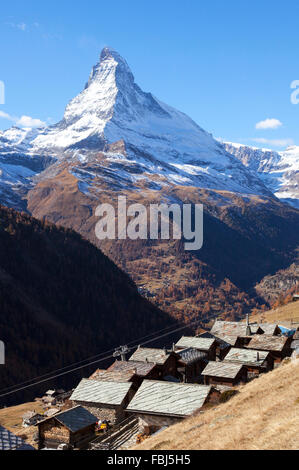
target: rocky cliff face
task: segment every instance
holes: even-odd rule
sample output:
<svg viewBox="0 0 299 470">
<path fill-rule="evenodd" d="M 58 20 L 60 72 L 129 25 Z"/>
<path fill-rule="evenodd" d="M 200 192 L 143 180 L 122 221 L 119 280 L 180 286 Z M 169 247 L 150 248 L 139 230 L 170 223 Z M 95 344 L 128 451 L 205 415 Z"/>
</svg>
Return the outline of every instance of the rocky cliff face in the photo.
<svg viewBox="0 0 299 470">
<path fill-rule="evenodd" d="M 292 291 L 297 292 L 299 288 L 299 261 L 291 264 L 287 269 L 280 270 L 273 275 L 266 276 L 261 282 L 257 284 L 256 288 L 256 292 L 268 302 L 272 304 L 280 297 L 285 297 L 287 293 Z"/>
</svg>

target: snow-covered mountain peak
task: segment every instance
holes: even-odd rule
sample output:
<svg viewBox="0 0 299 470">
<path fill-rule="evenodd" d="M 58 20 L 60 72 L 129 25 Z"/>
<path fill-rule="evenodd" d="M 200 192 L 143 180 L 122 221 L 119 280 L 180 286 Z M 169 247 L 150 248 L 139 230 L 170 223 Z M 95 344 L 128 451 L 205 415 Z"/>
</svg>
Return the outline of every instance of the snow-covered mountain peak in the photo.
<svg viewBox="0 0 299 470">
<path fill-rule="evenodd" d="M 149 125 L 149 118 L 154 116 L 160 118 L 170 118 L 169 114 L 150 93 L 144 93 L 134 81 L 134 77 L 126 61 L 113 49 L 105 48 L 101 54 L 100 61 L 93 67 L 88 81 L 84 89 L 80 94 L 70 101 L 65 110 L 63 120 L 52 128 L 45 129 L 33 143 L 35 148 L 58 148 L 63 149 L 71 147 L 101 149 L 106 143 L 111 141 L 106 133 L 108 123 L 112 120 L 117 127 L 127 127 L 130 122 L 140 123 L 146 121 Z M 115 132 L 114 128 L 112 139 L 119 140 L 122 136 L 114 138 Z"/>
<path fill-rule="evenodd" d="M 87 88 L 95 82 L 102 84 L 105 80 L 117 79 L 124 82 L 130 82 L 132 85 L 134 82 L 134 77 L 125 59 L 120 56 L 120 54 L 111 48 L 106 47 L 102 51 L 100 55 L 100 59 L 98 63 L 93 67 L 88 81 L 85 88 Z"/>
<path fill-rule="evenodd" d="M 243 194 L 260 194 L 271 196 L 264 184 L 223 148 L 223 146 L 185 114 L 160 101 L 151 94 L 143 91 L 135 82 L 134 77 L 127 63 L 117 52 L 110 48 L 105 48 L 101 53 L 100 60 L 93 68 L 86 86 L 67 106 L 62 120 L 55 125 L 37 131 L 37 135 L 26 136 L 27 152 L 34 155 L 43 155 L 54 157 L 56 161 L 80 165 L 87 161 L 97 161 L 99 151 L 104 160 L 103 164 L 117 168 L 109 177 L 107 170 L 105 174 L 106 181 L 112 180 L 123 186 L 131 186 L 136 182 L 142 180 L 155 183 L 198 187 L 236 192 Z"/>
<path fill-rule="evenodd" d="M 240 161 L 251 171 L 259 176 L 266 186 L 279 198 L 299 209 L 299 146 L 289 146 L 283 151 L 275 151 L 267 149 L 262 149 L 229 142 L 223 144 L 225 149 L 236 157 Z"/>
</svg>

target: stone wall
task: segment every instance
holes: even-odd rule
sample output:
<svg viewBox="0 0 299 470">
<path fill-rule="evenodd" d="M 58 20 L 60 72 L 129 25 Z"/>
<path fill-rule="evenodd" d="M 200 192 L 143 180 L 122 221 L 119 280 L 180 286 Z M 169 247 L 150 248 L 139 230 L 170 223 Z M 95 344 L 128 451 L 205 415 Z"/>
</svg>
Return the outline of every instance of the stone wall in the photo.
<svg viewBox="0 0 299 470">
<path fill-rule="evenodd" d="M 106 405 L 79 401 L 73 401 L 73 406 L 80 405 L 87 409 L 91 413 L 96 416 L 100 420 L 106 420 L 111 422 L 111 424 L 115 424 L 125 418 L 125 413 L 123 409 L 118 406 L 114 406 L 116 407 Z"/>
</svg>

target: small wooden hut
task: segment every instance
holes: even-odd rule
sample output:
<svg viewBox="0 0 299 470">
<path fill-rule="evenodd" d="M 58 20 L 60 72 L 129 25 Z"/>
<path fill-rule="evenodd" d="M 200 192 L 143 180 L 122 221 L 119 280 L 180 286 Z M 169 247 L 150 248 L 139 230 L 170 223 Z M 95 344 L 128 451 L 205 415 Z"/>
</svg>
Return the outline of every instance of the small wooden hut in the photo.
<svg viewBox="0 0 299 470">
<path fill-rule="evenodd" d="M 85 449 L 88 445 L 95 435 L 95 428 L 98 418 L 81 406 L 78 406 L 59 413 L 38 423 L 38 431 L 39 449 L 47 448 L 50 449 L 57 449 L 59 446 L 64 444 L 68 449 Z"/>
</svg>

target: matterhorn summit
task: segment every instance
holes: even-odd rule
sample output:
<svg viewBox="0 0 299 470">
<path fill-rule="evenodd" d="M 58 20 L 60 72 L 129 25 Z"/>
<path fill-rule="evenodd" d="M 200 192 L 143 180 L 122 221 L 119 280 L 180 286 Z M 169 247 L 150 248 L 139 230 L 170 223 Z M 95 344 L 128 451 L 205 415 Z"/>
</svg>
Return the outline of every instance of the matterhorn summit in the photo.
<svg viewBox="0 0 299 470">
<path fill-rule="evenodd" d="M 160 117 L 170 117 L 167 112 L 163 109 L 150 93 L 145 93 L 135 84 L 133 75 L 127 63 L 117 52 L 110 48 L 104 48 L 100 56 L 100 60 L 93 68 L 84 90 L 67 104 L 63 120 L 36 140 L 34 144 L 39 147 L 47 148 L 51 147 L 64 148 L 73 147 L 101 149 L 105 143 L 113 141 L 123 137 L 123 131 L 127 130 L 129 122 L 137 124 L 147 119 L 151 116 Z"/>
</svg>

